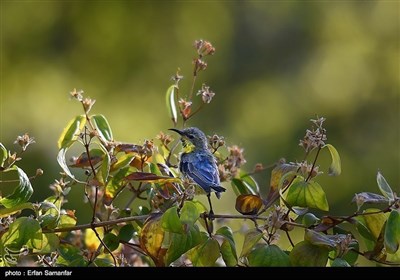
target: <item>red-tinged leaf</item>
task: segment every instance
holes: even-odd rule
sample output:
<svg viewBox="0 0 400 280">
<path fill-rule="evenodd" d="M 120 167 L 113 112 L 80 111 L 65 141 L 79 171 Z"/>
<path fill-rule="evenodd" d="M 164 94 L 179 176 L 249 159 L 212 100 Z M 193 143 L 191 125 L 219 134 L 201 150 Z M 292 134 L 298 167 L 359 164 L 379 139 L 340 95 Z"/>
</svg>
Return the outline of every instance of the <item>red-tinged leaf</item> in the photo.
<svg viewBox="0 0 400 280">
<path fill-rule="evenodd" d="M 101 149 L 94 149 L 90 151 L 90 156 L 89 158 L 86 152 L 84 152 L 75 160 L 73 164 L 69 165 L 71 167 L 81 168 L 94 166 L 98 163 L 102 161 L 104 154 Z"/>
<path fill-rule="evenodd" d="M 119 144 L 115 147 L 115 151 L 118 152 L 123 152 L 127 154 L 130 153 L 135 153 L 139 154 L 142 149 L 142 146 L 134 144 L 124 143 L 120 144 Z"/>
<path fill-rule="evenodd" d="M 246 195 L 239 195 L 236 200 L 235 209 L 240 213 L 244 215 L 254 215 L 258 213 L 258 212 L 261 208 L 263 204 L 262 200 L 259 196 L 248 194 Z"/>
<path fill-rule="evenodd" d="M 158 183 L 177 182 L 181 182 L 180 178 L 176 178 L 165 176 L 160 176 L 152 173 L 140 172 L 134 172 L 125 177 L 126 180 L 135 181 L 145 182 L 154 183 Z"/>
</svg>

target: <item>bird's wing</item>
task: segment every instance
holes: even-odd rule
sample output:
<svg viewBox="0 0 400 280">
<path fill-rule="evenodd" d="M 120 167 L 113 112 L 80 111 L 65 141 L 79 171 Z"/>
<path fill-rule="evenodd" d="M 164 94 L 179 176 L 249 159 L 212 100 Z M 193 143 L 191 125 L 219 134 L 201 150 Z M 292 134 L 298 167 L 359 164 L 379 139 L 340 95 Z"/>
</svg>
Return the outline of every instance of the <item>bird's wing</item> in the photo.
<svg viewBox="0 0 400 280">
<path fill-rule="evenodd" d="M 210 188 L 219 186 L 220 182 L 217 167 L 212 158 L 206 155 L 196 155 L 196 157 L 190 158 L 182 158 L 181 163 L 181 169 L 185 174 L 191 178 L 206 191 L 209 192 Z"/>
</svg>

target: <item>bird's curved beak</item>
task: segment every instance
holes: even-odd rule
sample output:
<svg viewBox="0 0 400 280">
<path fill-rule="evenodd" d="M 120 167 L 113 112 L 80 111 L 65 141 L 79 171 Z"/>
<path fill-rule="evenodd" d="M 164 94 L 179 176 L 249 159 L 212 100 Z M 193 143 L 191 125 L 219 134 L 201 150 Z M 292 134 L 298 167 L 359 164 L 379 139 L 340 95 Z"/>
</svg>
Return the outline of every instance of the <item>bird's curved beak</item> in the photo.
<svg viewBox="0 0 400 280">
<path fill-rule="evenodd" d="M 173 128 L 169 128 L 171 129 L 167 129 L 173 131 L 181 135 L 183 135 L 183 132 L 181 130 Z"/>
</svg>

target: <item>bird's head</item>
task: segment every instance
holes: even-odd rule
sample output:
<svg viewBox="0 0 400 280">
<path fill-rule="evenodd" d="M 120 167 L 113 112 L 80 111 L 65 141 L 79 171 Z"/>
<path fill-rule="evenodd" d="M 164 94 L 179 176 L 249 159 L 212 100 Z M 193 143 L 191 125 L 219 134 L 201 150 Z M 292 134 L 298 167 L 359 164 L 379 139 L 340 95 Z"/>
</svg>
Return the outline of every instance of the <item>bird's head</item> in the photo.
<svg viewBox="0 0 400 280">
<path fill-rule="evenodd" d="M 181 135 L 183 139 L 183 140 L 187 140 L 194 145 L 195 148 L 207 149 L 207 139 L 204 133 L 199 129 L 195 127 L 190 127 L 182 130 L 177 129 L 173 128 L 168 130 L 170 130 L 174 131 Z"/>
</svg>

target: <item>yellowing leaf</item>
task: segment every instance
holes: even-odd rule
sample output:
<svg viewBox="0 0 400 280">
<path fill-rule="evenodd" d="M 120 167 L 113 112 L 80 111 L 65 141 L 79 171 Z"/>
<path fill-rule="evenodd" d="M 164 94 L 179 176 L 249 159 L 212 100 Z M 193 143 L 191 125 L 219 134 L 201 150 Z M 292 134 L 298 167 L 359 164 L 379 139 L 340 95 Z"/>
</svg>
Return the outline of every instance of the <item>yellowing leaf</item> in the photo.
<svg viewBox="0 0 400 280">
<path fill-rule="evenodd" d="M 209 239 L 190 250 L 187 254 L 188 258 L 192 261 L 193 266 L 198 267 L 206 267 L 215 266 L 216 259 L 217 260 L 220 256 L 220 251 L 218 242 L 214 239 Z"/>
<path fill-rule="evenodd" d="M 92 229 L 86 229 L 85 232 L 85 239 L 84 237 L 85 244 L 88 250 L 93 252 L 97 250 L 97 249 L 101 243 L 99 239 L 97 237 L 95 233 Z M 99 227 L 95 229 L 99 235 L 100 238 L 103 238 L 104 232 L 103 228 Z"/>
<path fill-rule="evenodd" d="M 332 161 L 332 162 L 329 168 L 328 174 L 332 176 L 337 176 L 341 174 L 341 162 L 339 154 L 333 145 L 329 144 L 326 144 L 323 148 L 327 147 L 331 155 Z"/>
<path fill-rule="evenodd" d="M 176 182 L 180 182 L 182 181 L 178 178 L 171 177 L 165 176 L 160 176 L 152 173 L 140 172 L 134 172 L 125 177 L 126 180 L 137 181 L 155 183 L 159 183 Z"/>
<path fill-rule="evenodd" d="M 162 247 L 165 235 L 166 234 L 161 224 L 161 216 L 157 216 L 149 219 L 146 221 L 140 233 L 139 238 L 141 248 L 149 255 L 157 266 L 164 266 L 165 262 L 164 257 L 167 251 L 166 249 Z"/>
<path fill-rule="evenodd" d="M 381 212 L 379 212 L 381 210 L 377 209 L 370 208 L 365 210 L 364 213 L 373 213 L 375 214 L 371 214 L 363 215 L 364 219 L 365 222 L 367 227 L 372 234 L 375 239 L 376 240 L 377 240 L 385 223 L 386 219 L 385 214 Z M 377 212 L 378 213 L 375 213 L 373 212 Z"/>
<path fill-rule="evenodd" d="M 239 195 L 236 199 L 235 209 L 240 213 L 244 215 L 254 215 L 258 213 L 258 212 L 261 208 L 263 204 L 262 199 L 258 196 L 256 195 L 247 194 L 243 195 Z"/>
</svg>

